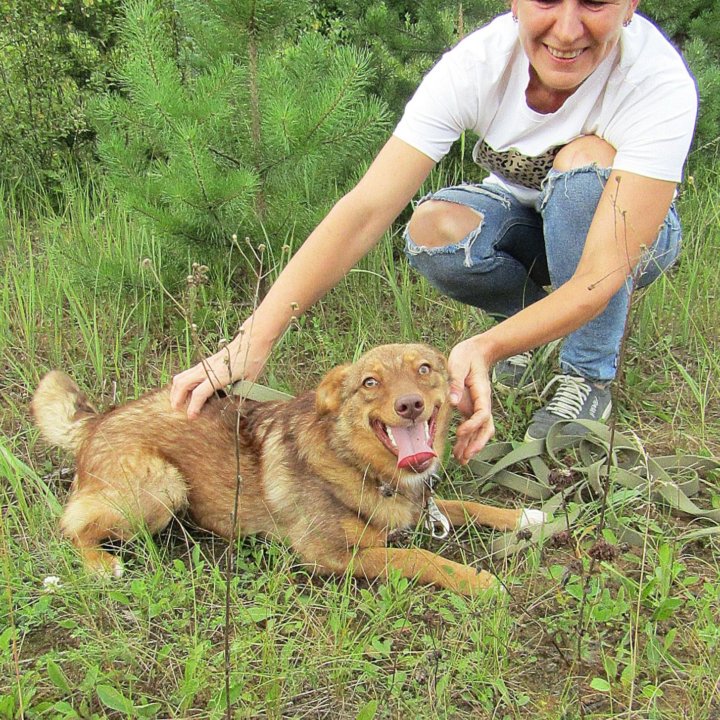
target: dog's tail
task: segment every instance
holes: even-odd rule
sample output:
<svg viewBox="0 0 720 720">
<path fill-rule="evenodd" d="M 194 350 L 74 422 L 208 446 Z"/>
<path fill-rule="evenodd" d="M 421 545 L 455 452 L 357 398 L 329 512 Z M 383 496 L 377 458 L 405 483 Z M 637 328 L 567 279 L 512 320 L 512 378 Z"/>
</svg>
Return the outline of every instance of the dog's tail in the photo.
<svg viewBox="0 0 720 720">
<path fill-rule="evenodd" d="M 52 371 L 43 377 L 32 399 L 31 410 L 34 420 L 45 440 L 51 445 L 75 452 L 79 449 L 87 434 L 88 424 L 97 414 L 96 410 L 91 406 L 80 389 L 72 379 L 61 371 Z"/>
</svg>

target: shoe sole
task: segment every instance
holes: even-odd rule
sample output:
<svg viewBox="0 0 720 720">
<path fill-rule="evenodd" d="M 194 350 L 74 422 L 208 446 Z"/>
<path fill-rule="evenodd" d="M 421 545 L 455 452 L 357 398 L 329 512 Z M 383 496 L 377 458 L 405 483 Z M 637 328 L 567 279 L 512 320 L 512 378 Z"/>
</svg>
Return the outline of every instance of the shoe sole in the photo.
<svg viewBox="0 0 720 720">
<path fill-rule="evenodd" d="M 600 418 L 596 419 L 596 423 L 597 422 L 605 423 L 609 418 L 612 411 L 612 404 L 611 402 L 603 413 Z M 525 434 L 523 441 L 526 442 L 531 442 L 537 440 L 546 440 L 547 434 L 543 435 L 545 436 L 535 438 L 530 435 L 528 430 Z M 592 420 L 592 418 L 581 418 L 584 419 Z M 580 419 L 579 417 L 574 420 Z M 574 421 L 568 421 L 573 423 Z"/>
</svg>

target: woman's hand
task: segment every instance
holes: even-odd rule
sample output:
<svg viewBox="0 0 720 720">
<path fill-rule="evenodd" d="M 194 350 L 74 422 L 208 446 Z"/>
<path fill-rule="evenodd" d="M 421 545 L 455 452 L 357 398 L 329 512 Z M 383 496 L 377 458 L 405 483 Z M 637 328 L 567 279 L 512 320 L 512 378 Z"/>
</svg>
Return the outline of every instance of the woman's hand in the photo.
<svg viewBox="0 0 720 720">
<path fill-rule="evenodd" d="M 454 347 L 449 356 L 448 363 L 450 378 L 450 400 L 467 419 L 456 430 L 456 441 L 453 453 L 456 459 L 464 465 L 485 446 L 495 433 L 495 429 L 492 413 L 492 398 L 490 376 L 490 366 L 482 350 L 478 335 L 460 343 Z"/>
<path fill-rule="evenodd" d="M 273 346 L 273 342 L 263 340 L 252 333 L 252 320 L 246 322 L 236 338 L 216 353 L 193 367 L 174 376 L 171 389 L 171 404 L 174 410 L 182 409 L 187 402 L 187 414 L 190 419 L 198 417 L 202 407 L 215 391 L 241 379 L 253 381 L 259 376 L 263 369 Z"/>
</svg>

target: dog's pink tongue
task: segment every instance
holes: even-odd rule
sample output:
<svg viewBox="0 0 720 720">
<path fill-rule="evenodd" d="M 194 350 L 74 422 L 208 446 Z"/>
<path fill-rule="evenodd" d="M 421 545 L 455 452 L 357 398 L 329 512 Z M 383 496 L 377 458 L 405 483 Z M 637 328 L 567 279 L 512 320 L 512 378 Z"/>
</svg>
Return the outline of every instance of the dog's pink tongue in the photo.
<svg viewBox="0 0 720 720">
<path fill-rule="evenodd" d="M 398 448 L 398 458 L 397 467 L 402 468 L 409 468 L 416 471 L 421 472 L 428 468 L 431 462 L 437 455 L 426 439 L 427 423 L 417 423 L 409 427 L 392 427 L 391 431 Z"/>
</svg>

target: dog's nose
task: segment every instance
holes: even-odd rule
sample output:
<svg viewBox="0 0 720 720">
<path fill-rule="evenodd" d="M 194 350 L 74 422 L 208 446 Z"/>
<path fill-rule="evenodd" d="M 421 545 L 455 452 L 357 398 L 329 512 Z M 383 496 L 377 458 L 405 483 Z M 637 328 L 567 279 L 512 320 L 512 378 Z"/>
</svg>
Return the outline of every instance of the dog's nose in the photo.
<svg viewBox="0 0 720 720">
<path fill-rule="evenodd" d="M 411 394 L 397 398 L 394 405 L 396 413 L 405 419 L 414 420 L 424 411 L 424 402 L 422 397 L 417 394 Z"/>
</svg>

